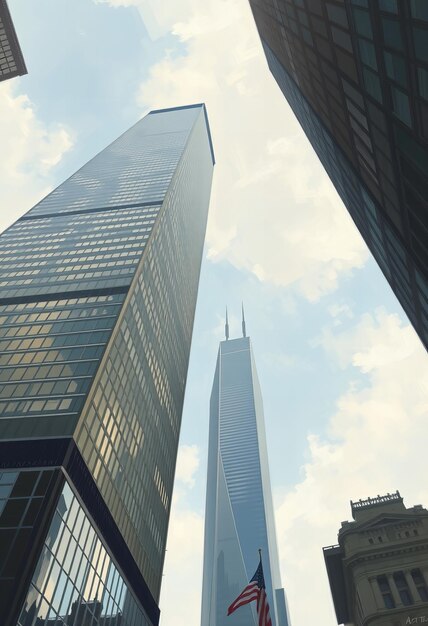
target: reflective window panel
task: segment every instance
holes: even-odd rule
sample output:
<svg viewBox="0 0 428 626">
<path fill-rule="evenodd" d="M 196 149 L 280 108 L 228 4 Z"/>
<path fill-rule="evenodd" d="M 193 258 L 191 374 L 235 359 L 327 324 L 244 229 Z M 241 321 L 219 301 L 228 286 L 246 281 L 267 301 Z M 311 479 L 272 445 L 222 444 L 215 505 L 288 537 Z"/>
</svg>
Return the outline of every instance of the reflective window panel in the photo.
<svg viewBox="0 0 428 626">
<path fill-rule="evenodd" d="M 150 623 L 134 598 L 96 531 L 67 483 L 65 483 L 27 595 L 17 626 L 150 626 Z"/>
<path fill-rule="evenodd" d="M 37 541 L 38 533 L 43 516 L 49 513 L 49 502 L 53 501 L 52 491 L 59 471 L 48 469 L 46 470 L 0 470 L 0 624 L 5 624 L 10 609 L 13 603 L 18 585 L 24 575 L 32 549 Z"/>
<path fill-rule="evenodd" d="M 0 438 L 19 438 L 33 436 L 71 435 L 78 416 L 119 313 L 125 294 L 111 295 L 0 305 Z"/>
</svg>

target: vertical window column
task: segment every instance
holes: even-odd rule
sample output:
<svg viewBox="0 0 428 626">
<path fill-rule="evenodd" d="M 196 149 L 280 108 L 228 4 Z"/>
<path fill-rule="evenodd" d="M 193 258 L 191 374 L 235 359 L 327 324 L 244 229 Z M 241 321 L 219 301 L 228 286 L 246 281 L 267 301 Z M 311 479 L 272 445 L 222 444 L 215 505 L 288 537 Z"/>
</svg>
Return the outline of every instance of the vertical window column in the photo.
<svg viewBox="0 0 428 626">
<path fill-rule="evenodd" d="M 369 578 L 370 587 L 371 587 L 377 608 L 377 609 L 382 610 L 385 608 L 385 603 L 382 591 L 381 590 L 381 584 L 380 579 L 385 577 L 373 577 Z"/>
<path fill-rule="evenodd" d="M 380 592 L 382 600 L 381 605 L 382 608 L 395 608 L 398 600 L 399 603 L 399 596 L 395 597 L 394 591 L 392 583 L 392 577 L 389 575 L 382 575 L 377 577 L 378 588 Z"/>
<path fill-rule="evenodd" d="M 386 576 L 390 590 L 391 591 L 394 603 L 394 606 L 401 606 L 402 604 L 401 599 L 394 581 L 392 573 L 387 573 Z"/>
<path fill-rule="evenodd" d="M 393 578 L 399 594 L 401 602 L 404 606 L 408 606 L 413 604 L 414 602 L 412 595 L 410 591 L 409 586 L 403 571 L 397 571 L 393 573 Z"/>
<path fill-rule="evenodd" d="M 418 602 L 419 598 L 419 594 L 413 578 L 410 572 L 405 570 L 404 574 L 405 580 L 407 584 L 409 591 L 415 602 Z"/>
<path fill-rule="evenodd" d="M 420 568 L 416 568 L 411 570 L 411 572 L 406 572 L 406 578 L 410 589 L 416 601 L 428 602 L 428 590 L 426 580 L 423 575 Z"/>
</svg>

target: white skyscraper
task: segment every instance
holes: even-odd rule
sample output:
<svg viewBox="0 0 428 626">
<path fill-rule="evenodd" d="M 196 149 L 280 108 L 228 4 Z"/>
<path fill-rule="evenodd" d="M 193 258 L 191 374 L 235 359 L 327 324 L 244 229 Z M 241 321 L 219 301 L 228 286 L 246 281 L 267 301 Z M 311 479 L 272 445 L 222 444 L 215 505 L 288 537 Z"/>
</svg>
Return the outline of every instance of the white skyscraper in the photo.
<svg viewBox="0 0 428 626">
<path fill-rule="evenodd" d="M 211 397 L 205 531 L 202 611 L 201 626 L 249 626 L 257 623 L 254 604 L 243 606 L 227 618 L 227 608 L 250 580 L 258 563 L 258 548 L 262 550 L 266 589 L 273 626 L 289 626 L 284 591 L 281 586 L 265 432 L 262 399 L 250 339 L 245 336 L 245 323 L 243 318 L 243 338 L 228 340 L 229 330 L 226 320 L 226 340 L 220 343 Z"/>
</svg>

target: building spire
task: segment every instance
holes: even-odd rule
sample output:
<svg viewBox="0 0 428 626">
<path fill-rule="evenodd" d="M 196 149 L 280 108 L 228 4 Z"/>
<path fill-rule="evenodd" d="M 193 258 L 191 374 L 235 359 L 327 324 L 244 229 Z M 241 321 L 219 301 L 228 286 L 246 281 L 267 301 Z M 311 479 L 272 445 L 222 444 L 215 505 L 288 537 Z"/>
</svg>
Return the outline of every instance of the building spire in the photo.
<svg viewBox="0 0 428 626">
<path fill-rule="evenodd" d="M 227 306 L 226 309 L 226 313 L 225 330 L 225 334 L 226 340 L 229 340 L 229 330 L 228 315 Z"/>
<path fill-rule="evenodd" d="M 243 336 L 245 339 L 246 335 L 246 324 L 245 320 L 244 307 L 242 302 L 242 330 Z"/>
</svg>

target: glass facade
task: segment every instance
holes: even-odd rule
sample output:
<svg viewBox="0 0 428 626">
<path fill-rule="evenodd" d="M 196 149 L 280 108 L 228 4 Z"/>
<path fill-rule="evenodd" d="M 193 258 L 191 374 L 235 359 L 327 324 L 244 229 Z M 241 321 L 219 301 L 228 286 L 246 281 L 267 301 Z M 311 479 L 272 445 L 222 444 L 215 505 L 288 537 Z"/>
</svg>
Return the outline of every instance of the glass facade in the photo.
<svg viewBox="0 0 428 626">
<path fill-rule="evenodd" d="M 59 498 L 53 519 L 44 543 L 18 622 L 18 626 L 128 626 L 149 626 L 149 622 L 116 567 L 103 542 L 98 535 L 67 482 L 66 482 Z"/>
<path fill-rule="evenodd" d="M 137 562 L 155 598 L 159 596 L 184 392 L 207 213 L 212 167 L 204 116 L 201 112 L 195 121 L 192 135 L 166 195 L 144 262 L 135 277 L 132 292 L 123 307 L 121 320 L 108 348 L 102 370 L 91 390 L 76 433 L 77 444 Z"/>
<path fill-rule="evenodd" d="M 228 617 L 227 608 L 248 583 L 258 563 L 258 548 L 262 549 L 263 567 L 273 626 L 289 626 L 284 593 L 281 587 L 272 499 L 269 474 L 262 401 L 253 355 L 249 338 L 221 341 L 211 399 L 204 557 L 204 568 L 201 624 L 205 626 L 245 626 L 258 623 L 253 605 L 241 608 Z"/>
<path fill-rule="evenodd" d="M 0 81 L 20 75 L 26 74 L 27 72 L 25 64 L 16 34 L 9 10 L 7 5 L 6 0 L 0 0 Z"/>
<path fill-rule="evenodd" d="M 12 598 L 21 578 L 25 576 L 26 562 L 31 554 L 33 545 L 45 507 L 51 498 L 55 481 L 57 477 L 53 469 L 24 471 L 17 470 L 4 472 L 0 470 L 0 623 L 8 624 L 8 608 L 12 602 Z"/>
<path fill-rule="evenodd" d="M 45 198 L 0 236 L 0 468 L 62 466 L 79 500 L 86 534 L 64 518 L 63 540 L 55 548 L 46 543 L 65 500 L 71 498 L 68 485 L 42 505 L 47 516 L 34 539 L 39 549 L 34 552 L 32 586 L 21 614 L 20 626 L 57 623 L 70 625 L 155 624 L 159 618 L 158 604 L 182 409 L 214 159 L 204 104 L 151 112 Z M 77 573 L 73 570 L 79 550 L 85 554 Z M 95 584 L 91 573 L 86 584 L 83 576 L 93 568 L 99 573 Z M 94 561 L 110 549 L 109 564 Z M 119 579 L 127 593 L 112 589 Z M 66 505 L 70 515 L 76 504 Z M 40 572 L 51 571 L 42 581 Z M 19 604 L 18 590 L 13 601 Z M 90 551 L 83 546 L 92 541 Z"/>
<path fill-rule="evenodd" d="M 76 291 L 109 289 L 129 286 L 158 214 L 159 207 L 150 207 L 82 213 L 75 215 L 58 215 L 34 219 L 27 218 L 19 220 L 4 233 L 0 240 L 0 264 L 1 276 L 0 285 L 2 299 L 33 296 L 42 293 L 66 293 Z"/>
<path fill-rule="evenodd" d="M 0 305 L 0 437 L 14 439 L 32 436 L 71 436 L 88 391 L 123 302 L 124 294 L 98 296 Z"/>
<path fill-rule="evenodd" d="M 428 176 L 428 109 L 424 94 L 424 74 L 428 69 L 428 22 L 419 4 L 378 1 L 371 2 L 310 0 L 250 0 L 251 5 L 270 69 L 364 238 L 423 342 L 428 346 L 428 206 L 427 202 Z"/>
</svg>

